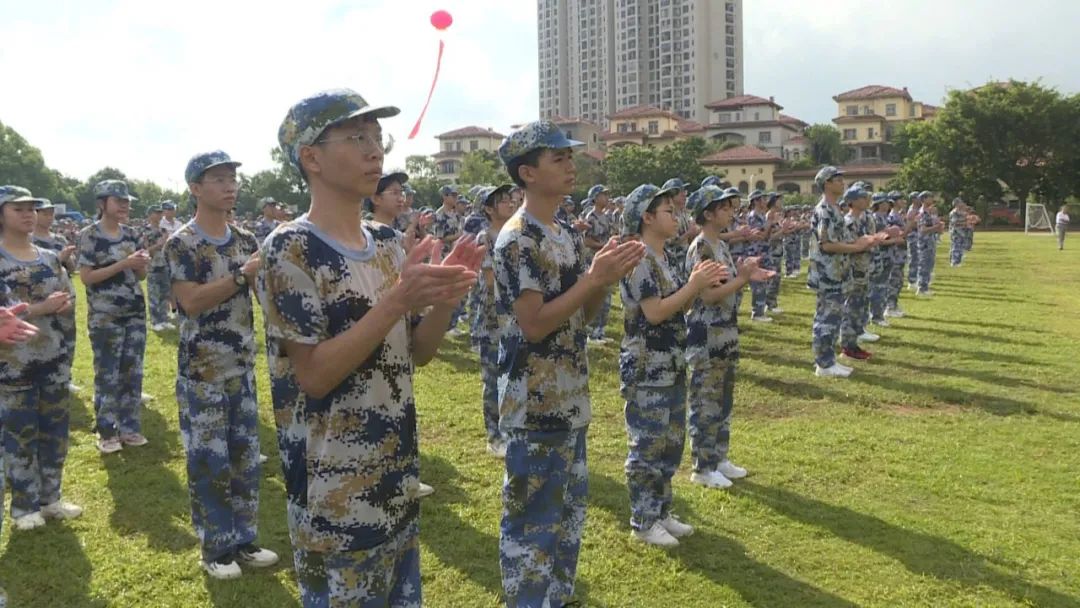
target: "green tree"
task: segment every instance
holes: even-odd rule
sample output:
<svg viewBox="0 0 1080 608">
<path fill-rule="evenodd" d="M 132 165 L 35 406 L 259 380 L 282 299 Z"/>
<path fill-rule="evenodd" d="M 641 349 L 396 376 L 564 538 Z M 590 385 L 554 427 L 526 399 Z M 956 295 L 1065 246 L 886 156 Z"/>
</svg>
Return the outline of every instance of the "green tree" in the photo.
<svg viewBox="0 0 1080 608">
<path fill-rule="evenodd" d="M 841 134 L 837 128 L 828 124 L 821 123 L 812 125 L 806 129 L 804 136 L 810 141 L 810 155 L 816 165 L 837 165 L 842 163 L 845 159 L 843 147 L 841 143 Z"/>
<path fill-rule="evenodd" d="M 70 203 L 74 201 L 75 194 L 70 182 L 57 172 L 47 167 L 40 150 L 32 145 L 16 131 L 0 122 L 0 184 L 19 185 L 32 191 L 35 195 L 49 198 L 56 202 Z"/>
<path fill-rule="evenodd" d="M 505 182 L 508 178 L 501 162 L 494 152 L 483 150 L 478 150 L 467 153 L 462 160 L 458 176 L 458 187 L 464 191 L 476 185 L 491 185 Z"/>
<path fill-rule="evenodd" d="M 106 167 L 94 173 L 84 182 L 80 184 L 75 194 L 79 209 L 87 216 L 92 217 L 96 214 L 97 210 L 96 198 L 93 193 L 93 189 L 94 185 L 101 181 L 115 179 L 127 181 L 127 176 L 120 170 L 110 167 Z"/>
<path fill-rule="evenodd" d="M 426 205 L 437 206 L 441 201 L 438 190 L 449 182 L 437 178 L 436 164 L 432 158 L 424 155 L 412 155 L 407 157 L 405 170 L 409 175 L 409 183 L 417 193 L 414 199 L 414 207 L 420 208 Z"/>
<path fill-rule="evenodd" d="M 575 153 L 574 160 L 576 171 L 576 187 L 572 195 L 576 200 L 581 200 L 586 197 L 589 189 L 593 186 L 599 184 L 606 184 L 607 178 L 602 162 L 584 153 Z"/>
<path fill-rule="evenodd" d="M 692 184 L 699 183 L 708 173 L 701 164 L 702 158 L 717 150 L 718 147 L 698 137 L 692 137 L 677 142 L 665 148 L 655 148 L 651 146 L 621 146 L 610 150 L 603 164 L 604 169 L 611 187 L 621 194 L 627 194 L 639 185 L 646 183 L 661 185 L 670 178 L 679 177 Z"/>
</svg>

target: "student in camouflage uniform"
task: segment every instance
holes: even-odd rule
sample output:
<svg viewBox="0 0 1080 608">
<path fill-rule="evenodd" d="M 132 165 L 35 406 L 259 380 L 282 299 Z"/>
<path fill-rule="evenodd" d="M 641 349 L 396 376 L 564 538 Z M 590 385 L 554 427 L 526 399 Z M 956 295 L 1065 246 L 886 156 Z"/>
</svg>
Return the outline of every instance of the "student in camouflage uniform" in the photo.
<svg viewBox="0 0 1080 608">
<path fill-rule="evenodd" d="M 124 181 L 106 180 L 95 185 L 94 192 L 99 209 L 98 220 L 80 232 L 78 242 L 79 274 L 86 288 L 88 305 L 87 325 L 94 358 L 95 384 L 94 406 L 99 450 L 104 454 L 114 453 L 126 446 L 141 446 L 148 442 L 141 432 L 141 393 L 146 332 L 146 307 L 140 282 L 146 275 L 150 257 L 133 229 L 127 225 L 132 198 Z"/>
<path fill-rule="evenodd" d="M 438 208 L 427 232 L 442 243 L 442 252 L 445 256 L 451 249 L 456 240 L 462 236 L 461 216 L 457 212 L 459 194 L 453 186 L 445 185 L 440 188 L 440 195 L 442 199 L 442 206 Z M 451 335 L 456 336 L 462 335 L 457 325 L 465 310 L 465 305 L 463 301 L 461 305 L 454 313 L 451 318 L 450 331 Z"/>
<path fill-rule="evenodd" d="M 907 201 L 904 194 L 898 191 L 891 191 L 888 196 L 893 203 L 893 208 L 887 216 L 887 226 L 899 231 L 899 236 L 893 237 L 894 243 L 885 249 L 891 253 L 892 261 L 887 292 L 885 317 L 902 318 L 905 314 L 899 305 L 899 297 L 904 285 L 905 271 L 905 265 L 908 261 L 908 255 L 907 238 L 911 227 L 907 218 Z"/>
<path fill-rule="evenodd" d="M 689 217 L 686 207 L 689 193 L 688 184 L 680 178 L 676 177 L 666 181 L 661 188 L 665 190 L 670 189 L 678 189 L 678 193 L 673 199 L 675 214 L 679 229 L 677 235 L 671 238 L 667 245 L 667 249 L 672 259 L 684 260 L 690 243 L 697 234 L 697 227 Z M 675 270 L 682 282 L 686 282 L 688 276 L 684 272 L 681 262 Z"/>
<path fill-rule="evenodd" d="M 920 197 L 921 192 L 915 191 L 909 194 L 910 205 L 906 217 L 912 228 L 906 236 L 909 264 L 907 278 L 909 288 L 914 291 L 916 287 L 920 262 L 920 239 L 918 227 L 922 205 Z"/>
<path fill-rule="evenodd" d="M 767 199 L 766 208 L 767 212 L 766 216 L 769 225 L 768 254 L 770 258 L 768 268 L 774 270 L 776 274 L 766 282 L 766 312 L 774 314 L 782 314 L 783 310 L 778 303 L 778 299 L 781 283 L 781 277 L 780 272 L 783 267 L 784 241 L 790 230 L 789 226 L 784 222 L 782 202 L 778 193 L 772 191 L 766 195 Z"/>
<path fill-rule="evenodd" d="M 501 229 L 515 212 L 514 202 L 509 193 L 512 186 L 508 184 L 497 187 L 485 187 L 477 194 L 487 217 L 488 228 L 478 236 L 478 243 L 486 248 L 478 284 L 480 288 L 473 290 L 479 293 L 476 311 L 470 333 L 473 347 L 478 354 L 481 369 L 483 418 L 487 439 L 487 453 L 500 458 L 506 458 L 506 444 L 499 426 L 499 406 L 498 395 L 499 361 L 498 352 L 499 322 L 496 310 L 494 274 L 494 246 Z"/>
<path fill-rule="evenodd" d="M 689 210 L 701 231 L 690 246 L 685 264 L 689 269 L 708 261 L 718 262 L 724 267 L 727 278 L 721 285 L 709 288 L 692 301 L 686 316 L 687 330 L 686 355 L 690 370 L 689 401 L 689 432 L 693 462 L 691 481 L 709 488 L 726 488 L 732 486 L 732 480 L 746 477 L 747 471 L 731 462 L 728 456 L 736 368 L 739 357 L 736 295 L 753 279 L 766 280 L 770 273 L 758 268 L 757 258 L 745 258 L 737 262 L 732 258 L 727 244 L 720 238 L 730 225 L 740 195 L 736 189 L 721 190 L 718 186 L 705 185 L 690 197 Z"/>
<path fill-rule="evenodd" d="M 583 219 L 589 225 L 583 234 L 585 248 L 585 264 L 591 263 L 594 254 L 605 246 L 608 240 L 617 233 L 613 224 L 612 217 L 608 214 L 609 206 L 610 190 L 604 185 L 598 184 L 589 188 L 586 205 L 591 207 Z M 608 322 L 612 299 L 612 294 L 610 290 L 605 297 L 603 304 L 596 318 L 592 324 L 589 339 L 595 343 L 602 344 L 610 341 L 605 335 L 606 326 Z"/>
<path fill-rule="evenodd" d="M 727 277 L 724 267 L 714 260 L 701 262 L 693 267 L 685 285 L 673 268 L 685 259 L 670 257 L 665 247 L 680 229 L 672 199 L 682 190 L 677 186 L 664 189 L 646 183 L 627 196 L 623 236 L 641 239 L 647 248 L 645 256 L 635 269 L 621 281 L 621 295 L 624 306 L 624 335 L 620 350 L 619 365 L 629 450 L 625 466 L 631 511 L 630 524 L 635 538 L 648 544 L 666 547 L 679 545 L 677 538 L 691 534 L 694 528 L 679 521 L 672 512 L 671 480 L 680 465 L 685 440 L 686 388 L 685 356 L 686 326 L 684 312 L 692 300 Z"/>
<path fill-rule="evenodd" d="M 258 242 L 252 233 L 226 223 L 227 213 L 235 204 L 238 190 L 236 167 L 240 166 L 221 150 L 194 155 L 188 162 L 184 178 L 196 201 L 195 218 L 169 237 L 164 252 L 180 321 L 176 390 L 181 434 L 187 457 L 187 474 L 193 526 L 201 543 L 201 565 L 213 578 L 228 579 L 241 576 L 240 564 L 264 568 L 278 562 L 278 555 L 256 545 L 260 474 L 257 401 L 254 374 L 255 344 L 250 288 L 259 265 Z"/>
<path fill-rule="evenodd" d="M 871 251 L 871 266 L 869 280 L 869 301 L 870 321 L 879 326 L 888 327 L 889 323 L 885 316 L 888 294 L 890 276 L 892 272 L 892 246 L 893 242 L 890 238 Z M 871 198 L 871 208 L 868 217 L 873 233 L 885 233 L 888 228 L 888 215 L 891 211 L 892 202 L 887 193 L 874 193 Z"/>
<path fill-rule="evenodd" d="M 76 270 L 77 247 L 73 244 L 63 235 L 51 231 L 55 218 L 55 206 L 47 199 L 40 199 L 37 209 L 37 221 L 32 238 L 33 245 L 56 252 L 60 261 L 70 277 Z M 68 351 L 68 357 L 73 362 L 76 350 L 77 336 L 75 318 L 73 314 L 69 321 L 64 317 L 64 328 L 65 332 L 64 343 Z M 72 392 L 78 392 L 83 389 L 71 381 L 68 388 Z M 74 310 L 77 293 L 73 288 L 72 293 L 73 302 L 72 306 Z"/>
<path fill-rule="evenodd" d="M 151 328 L 155 333 L 176 328 L 169 320 L 171 301 L 168 268 L 162 251 L 169 234 L 160 224 L 162 219 L 162 209 L 158 204 L 148 207 L 148 215 L 146 223 L 140 232 L 141 245 L 152 258 L 147 275 L 146 287 Z"/>
<path fill-rule="evenodd" d="M 865 329 L 869 316 L 869 305 L 868 298 L 874 250 L 849 253 L 849 276 L 846 284 L 844 305 L 840 336 L 843 356 L 859 360 L 869 359 L 872 355 L 860 347 L 859 341 L 874 342 L 880 337 L 867 333 Z M 872 237 L 875 233 L 871 217 L 867 210 L 871 201 L 871 194 L 855 185 L 845 192 L 844 199 L 848 204 L 850 209 L 844 220 L 849 237 L 856 239 Z"/>
<path fill-rule="evenodd" d="M 950 246 L 950 267 L 958 267 L 962 264 L 964 255 L 970 248 L 967 244 L 968 216 L 962 199 L 958 197 L 953 200 L 949 218 Z"/>
<path fill-rule="evenodd" d="M 749 194 L 750 210 L 746 218 L 746 226 L 759 234 L 750 238 L 742 254 L 747 257 L 760 257 L 759 263 L 762 268 L 772 270 L 773 261 L 771 256 L 769 241 L 773 227 L 767 217 L 767 201 L 764 193 L 760 190 L 754 190 Z M 774 320 L 766 314 L 768 285 L 764 282 L 756 282 L 751 284 L 752 307 L 751 312 L 751 321 L 768 323 Z"/>
<path fill-rule="evenodd" d="M 3 233 L 0 254 L 0 305 L 10 307 L 20 303 L 26 303 L 25 317 L 38 327 L 38 333 L 24 343 L 0 348 L 0 421 L 3 469 L 0 474 L 11 483 L 11 513 L 16 530 L 29 530 L 45 524 L 45 518 L 68 519 L 81 516 L 82 508 L 61 499 L 62 474 L 69 441 L 69 414 L 66 402 L 71 374 L 71 346 L 66 343 L 74 326 L 73 288 L 57 253 L 32 244 L 32 235 L 37 221 L 36 206 L 46 201 L 32 196 L 28 190 L 17 186 L 0 186 L 0 229 Z M 0 512 L 3 494 L 0 490 Z"/>
<path fill-rule="evenodd" d="M 918 230 L 919 258 L 916 296 L 927 297 L 934 295 L 930 288 L 936 261 L 937 240 L 944 230 L 944 226 L 937 217 L 933 193 L 924 190 L 919 196 L 922 205 L 922 209 L 918 218 Z"/>
<path fill-rule="evenodd" d="M 801 272 L 801 245 L 803 238 L 803 228 L 798 209 L 785 207 L 784 212 L 785 220 L 791 227 L 783 238 L 784 274 L 785 278 L 796 278 Z"/>
<path fill-rule="evenodd" d="M 494 257 L 497 306 L 500 329 L 500 427 L 507 441 L 506 468 L 500 536 L 500 559 L 506 603 L 511 607 L 562 606 L 572 600 L 587 501 L 586 433 L 591 418 L 586 347 L 588 327 L 611 287 L 636 266 L 644 254 L 644 244 L 632 241 L 620 244 L 613 238 L 595 255 L 589 268 L 584 264 L 584 246 L 580 235 L 554 218 L 561 201 L 574 187 L 574 162 L 571 148 L 584 144 L 567 139 L 563 131 L 550 121 L 537 121 L 511 133 L 500 145 L 499 154 L 512 180 L 526 191 L 526 201 L 499 233 Z"/>
<path fill-rule="evenodd" d="M 370 106 L 360 95 L 345 88 L 318 93 L 293 105 L 277 134 L 283 153 L 308 184 L 312 202 L 307 216 L 280 227 L 264 242 L 258 280 L 260 302 L 265 312 L 268 357 L 278 439 L 288 498 L 288 523 L 303 606 L 419 606 L 421 602 L 418 527 L 418 448 L 412 380 L 414 364 L 426 364 L 435 354 L 457 305 L 475 282 L 483 250 L 466 238 L 443 259 L 441 243 L 427 237 L 406 255 L 392 229 L 360 220 L 361 201 L 375 193 L 386 149 L 378 119 L 398 115 L 398 108 Z M 422 319 L 415 311 L 431 309 Z"/>
<path fill-rule="evenodd" d="M 835 348 L 844 314 L 844 303 L 851 270 L 850 254 L 863 252 L 870 247 L 871 237 L 854 238 L 848 230 L 840 211 L 839 200 L 845 193 L 843 175 L 836 167 L 825 166 L 815 175 L 815 182 L 824 194 L 815 209 L 811 221 L 811 262 L 807 285 L 818 294 L 812 332 L 816 375 L 824 377 L 848 377 L 853 370 L 836 362 Z M 849 196 L 866 192 L 856 188 Z"/>
</svg>

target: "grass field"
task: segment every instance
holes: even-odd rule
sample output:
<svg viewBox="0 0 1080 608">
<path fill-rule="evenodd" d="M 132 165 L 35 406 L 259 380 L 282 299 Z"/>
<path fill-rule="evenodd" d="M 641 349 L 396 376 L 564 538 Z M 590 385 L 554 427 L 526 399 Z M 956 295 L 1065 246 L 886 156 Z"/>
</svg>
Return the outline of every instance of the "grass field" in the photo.
<svg viewBox="0 0 1080 608">
<path fill-rule="evenodd" d="M 1080 319 L 1080 256 L 1075 249 L 1058 252 L 1050 237 L 981 232 L 964 267 L 949 269 L 946 240 L 939 249 L 935 299 L 917 301 L 905 291 L 907 318 L 896 320 L 850 380 L 814 378 L 809 345 L 813 298 L 798 280 L 785 280 L 780 301 L 786 312 L 769 326 L 743 324 L 743 357 L 737 381 L 732 458 L 752 473 L 728 492 L 690 485 L 686 464 L 675 479 L 676 512 L 698 530 L 674 551 L 647 548 L 631 540 L 624 474 L 625 439 L 616 373 L 617 343 L 593 350 L 591 382 L 595 417 L 589 435 L 590 505 L 578 579 L 579 598 L 587 605 L 617 607 L 1080 606 Z M 83 606 L 272 607 L 297 605 L 296 585 L 287 559 L 280 568 L 226 583 L 209 580 L 198 567 L 198 546 L 190 526 L 184 464 L 173 394 L 176 333 L 149 338 L 145 390 L 157 397 L 142 418 L 150 445 L 102 458 L 91 433 L 93 363 L 82 325 L 74 376 L 87 389 L 72 401 L 72 437 L 64 487 L 67 498 L 87 507 L 83 518 L 13 535 L 9 518 L 0 539 L 0 580 L 14 608 Z M 423 479 L 438 490 L 422 503 L 422 566 L 427 606 L 497 606 L 501 595 L 497 544 L 502 468 L 484 449 L 476 359 L 461 338 L 446 344 L 439 359 L 417 374 Z M 258 368 L 264 452 L 271 456 L 262 485 L 260 541 L 288 557 L 283 488 L 275 447 L 264 352 L 260 346 Z"/>
</svg>

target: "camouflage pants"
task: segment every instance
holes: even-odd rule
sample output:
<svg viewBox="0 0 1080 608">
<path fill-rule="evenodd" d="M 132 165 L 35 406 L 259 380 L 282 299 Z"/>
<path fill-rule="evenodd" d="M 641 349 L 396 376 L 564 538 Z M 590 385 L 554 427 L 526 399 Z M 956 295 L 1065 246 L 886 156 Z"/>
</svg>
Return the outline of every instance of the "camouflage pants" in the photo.
<svg viewBox="0 0 1080 608">
<path fill-rule="evenodd" d="M 778 273 L 766 282 L 766 305 L 770 308 L 778 308 L 778 297 L 781 285 L 781 270 L 783 261 L 781 257 L 773 256 L 770 264 L 769 269 L 774 270 Z"/>
<path fill-rule="evenodd" d="M 119 433 L 141 433 L 141 398 L 143 375 L 143 361 L 146 339 L 146 323 L 143 317 L 123 319 L 90 319 L 88 331 L 93 353 L 95 377 L 94 407 L 97 433 L 103 438 L 113 438 Z"/>
<path fill-rule="evenodd" d="M 965 251 L 971 251 L 973 245 L 974 233 L 974 229 L 965 229 L 965 234 L 964 247 Z"/>
<path fill-rule="evenodd" d="M 596 339 L 600 339 L 604 337 L 607 323 L 608 323 L 612 301 L 612 290 L 608 288 L 600 309 L 592 325 L 590 337 Z"/>
<path fill-rule="evenodd" d="M 171 289 L 167 267 L 163 266 L 157 267 L 152 266 L 147 274 L 147 291 L 150 321 L 154 325 L 167 322 L 170 309 Z"/>
<path fill-rule="evenodd" d="M 260 469 L 259 458 L 258 409 L 253 374 L 249 372 L 243 376 L 232 378 L 221 384 L 198 382 L 177 375 L 176 388 L 181 436 L 187 457 L 187 476 L 193 526 L 201 544 L 203 560 L 210 561 L 234 551 L 237 547 L 254 542 L 257 533 Z"/>
<path fill-rule="evenodd" d="M 483 418 L 488 443 L 502 440 L 502 434 L 499 427 L 498 378 L 499 374 L 498 363 L 498 344 L 489 342 L 480 343 L 480 363 L 482 384 Z"/>
<path fill-rule="evenodd" d="M 809 253 L 810 237 L 809 233 L 803 233 L 800 238 L 801 257 L 805 259 L 809 258 Z"/>
<path fill-rule="evenodd" d="M 907 279 L 908 283 L 912 284 L 916 282 L 918 277 L 918 271 L 920 256 L 920 241 L 917 236 L 911 239 L 906 242 L 908 254 L 909 264 Z"/>
<path fill-rule="evenodd" d="M 686 388 L 685 377 L 679 377 L 671 387 L 623 387 L 622 393 L 625 399 L 625 416 L 628 439 L 628 454 L 625 466 L 631 511 L 630 526 L 636 530 L 648 530 L 656 522 L 669 516 L 672 500 L 671 480 L 681 464 L 686 432 Z"/>
<path fill-rule="evenodd" d="M 950 233 L 950 261 L 953 266 L 962 263 L 964 254 L 968 249 L 964 238 L 962 234 L 957 232 Z"/>
<path fill-rule="evenodd" d="M 887 308 L 893 310 L 899 310 L 898 300 L 904 284 L 905 270 L 905 260 L 894 260 L 889 276 L 886 303 Z"/>
<path fill-rule="evenodd" d="M 917 283 L 920 290 L 928 290 L 931 282 L 931 277 L 934 271 L 936 252 L 936 242 L 931 238 L 927 238 L 922 240 L 919 251 L 919 260 L 917 272 Z"/>
<path fill-rule="evenodd" d="M 40 507 L 60 501 L 63 468 L 68 450 L 69 436 L 69 413 L 66 401 L 69 386 L 65 383 L 60 385 L 38 386 L 25 390 L 0 392 L 0 413 L 3 430 L 2 436 L 5 471 L 11 490 L 11 514 L 16 518 L 39 511 Z"/>
<path fill-rule="evenodd" d="M 733 394 L 736 365 L 734 361 L 710 360 L 699 363 L 691 362 L 691 373 L 689 393 L 689 433 L 694 472 L 707 473 L 716 469 L 720 462 L 726 459 L 729 448 L 731 422 L 733 410 Z"/>
<path fill-rule="evenodd" d="M 374 548 L 346 553 L 323 553 L 295 550 L 294 559 L 301 602 L 305 608 L 419 608 L 421 604 L 419 521 L 413 521 L 393 537 Z"/>
<path fill-rule="evenodd" d="M 884 313 L 887 306 L 890 288 L 890 280 L 892 273 L 892 264 L 891 260 L 886 260 L 881 263 L 880 268 L 870 276 L 869 298 L 870 308 L 870 315 L 872 319 L 879 321 L 884 319 Z"/>
<path fill-rule="evenodd" d="M 813 352 L 816 365 L 825 368 L 830 367 L 836 362 L 835 346 L 840 333 L 841 325 L 844 315 L 845 301 L 844 294 L 840 291 L 827 291 L 819 288 L 817 292 L 816 309 L 812 329 L 813 343 Z"/>
<path fill-rule="evenodd" d="M 864 281 L 857 281 L 851 286 L 844 303 L 843 318 L 841 324 L 841 345 L 845 348 L 858 348 L 857 339 L 865 330 L 869 312 L 868 291 L 870 286 Z"/>
<path fill-rule="evenodd" d="M 536 608 L 561 606 L 572 600 L 582 534 L 585 522 L 588 488 L 586 449 L 586 427 L 569 430 L 544 432 L 515 429 L 507 433 L 506 475 L 503 490 L 503 510 L 500 533 L 500 562 L 504 592 L 508 608 Z"/>
<path fill-rule="evenodd" d="M 800 251 L 801 239 L 798 237 L 784 239 L 784 248 L 785 274 L 792 275 L 798 274 L 801 269 L 801 253 Z"/>
<path fill-rule="evenodd" d="M 751 316 L 754 317 L 764 316 L 767 303 L 768 282 L 763 282 L 754 281 L 750 283 L 751 293 Z M 772 262 L 770 256 L 766 255 L 761 257 L 761 268 L 768 269 L 772 269 Z"/>
</svg>

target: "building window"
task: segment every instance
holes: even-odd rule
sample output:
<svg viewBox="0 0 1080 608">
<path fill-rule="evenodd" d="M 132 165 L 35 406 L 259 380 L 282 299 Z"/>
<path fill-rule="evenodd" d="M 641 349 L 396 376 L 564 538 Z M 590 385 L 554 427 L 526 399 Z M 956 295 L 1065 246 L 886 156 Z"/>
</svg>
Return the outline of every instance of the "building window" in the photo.
<svg viewBox="0 0 1080 608">
<path fill-rule="evenodd" d="M 453 151 L 453 142 L 444 142 L 444 150 L 450 152 L 448 151 Z"/>
<path fill-rule="evenodd" d="M 648 121 L 648 133 L 651 135 L 655 135 L 659 134 L 659 126 L 658 121 Z"/>
<path fill-rule="evenodd" d="M 628 132 L 628 124 L 626 123 L 618 123 L 617 127 L 617 131 L 620 133 L 624 133 Z"/>
<path fill-rule="evenodd" d="M 760 113 L 758 112 L 754 112 L 754 121 L 760 121 Z"/>
<path fill-rule="evenodd" d="M 871 127 L 872 128 L 868 128 L 867 133 L 868 131 L 868 139 L 874 139 L 876 135 L 875 134 L 875 129 Z"/>
<path fill-rule="evenodd" d="M 843 129 L 843 140 L 852 140 L 856 139 L 856 129 Z"/>
<path fill-rule="evenodd" d="M 471 151 L 477 151 L 479 148 L 478 141 L 476 140 L 470 140 L 469 145 L 470 152 Z"/>
<path fill-rule="evenodd" d="M 758 133 L 758 144 L 767 144 L 771 143 L 771 132 L 767 131 L 762 131 Z"/>
<path fill-rule="evenodd" d="M 886 116 L 892 117 L 897 115 L 896 104 L 886 104 L 885 109 Z"/>
<path fill-rule="evenodd" d="M 728 113 L 719 113 L 718 116 L 718 122 L 722 123 L 726 123 L 731 121 L 731 115 Z"/>
<path fill-rule="evenodd" d="M 916 112 L 916 110 L 914 104 L 913 104 L 909 106 L 909 117 L 914 117 Z"/>
<path fill-rule="evenodd" d="M 454 141 L 454 150 L 457 151 L 461 151 L 461 143 L 460 141 L 456 141 L 455 143 Z"/>
<path fill-rule="evenodd" d="M 865 105 L 863 107 L 863 114 L 866 115 L 872 115 L 873 113 L 871 106 Z"/>
<path fill-rule="evenodd" d="M 846 115 L 851 116 L 858 116 L 858 107 L 855 105 L 847 105 L 846 108 Z"/>
</svg>

